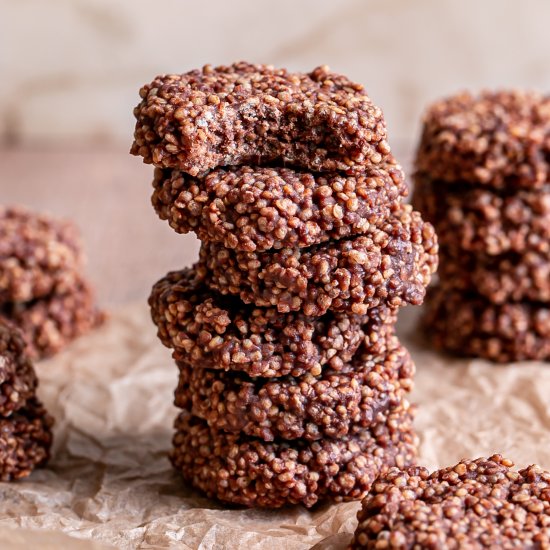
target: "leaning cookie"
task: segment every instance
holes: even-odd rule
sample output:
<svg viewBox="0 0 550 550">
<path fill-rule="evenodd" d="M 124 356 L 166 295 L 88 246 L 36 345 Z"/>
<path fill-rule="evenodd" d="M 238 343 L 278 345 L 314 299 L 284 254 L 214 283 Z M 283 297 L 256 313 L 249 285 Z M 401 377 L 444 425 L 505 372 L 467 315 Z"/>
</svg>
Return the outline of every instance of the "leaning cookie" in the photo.
<svg viewBox="0 0 550 550">
<path fill-rule="evenodd" d="M 214 293 L 207 288 L 203 277 L 191 268 L 169 273 L 154 285 L 149 301 L 153 320 L 157 327 L 160 340 L 175 351 L 182 360 L 207 368 L 240 371 L 252 376 L 283 376 L 289 374 L 297 376 L 308 372 L 317 376 L 324 366 L 337 370 L 349 361 L 362 343 L 373 353 L 385 350 L 386 336 L 392 334 L 396 316 L 395 310 L 382 306 L 370 310 L 366 316 L 335 314 L 330 312 L 319 318 L 311 318 L 299 313 L 281 314 L 274 308 L 262 308 L 243 304 L 238 298 Z"/>
<path fill-rule="evenodd" d="M 548 360 L 550 356 L 550 307 L 530 302 L 508 303 L 500 305 L 493 304 L 471 292 L 467 294 L 463 292 L 440 286 L 430 290 L 426 304 L 423 321 L 429 339 L 436 348 L 465 356 L 485 358 L 497 362 L 506 362 L 526 360 Z"/>
<path fill-rule="evenodd" d="M 33 397 L 25 406 L 6 418 L 0 418 L 0 481 L 8 481 L 27 477 L 36 468 L 44 465 L 49 458 L 52 439 L 51 428 L 54 420 L 48 415 L 39 401 Z"/>
<path fill-rule="evenodd" d="M 367 167 L 358 176 L 347 176 L 343 174 L 314 174 L 289 168 L 244 166 L 224 169 L 216 169 L 203 178 L 194 178 L 178 170 L 155 170 L 153 206 L 161 218 L 169 221 L 170 226 L 179 233 L 196 232 L 200 240 L 217 242 L 228 248 L 246 251 L 263 251 L 271 248 L 306 247 L 333 239 L 340 239 L 365 232 L 388 218 L 407 191 L 402 169 L 391 157 L 386 163 Z"/>
<path fill-rule="evenodd" d="M 327 67 L 320 67 L 309 73 L 292 73 L 269 66 L 241 62 L 228 66 L 212 67 L 208 65 L 184 74 L 161 75 L 140 90 L 141 102 L 134 110 L 136 125 L 131 153 L 143 157 L 144 161 L 165 168 L 178 168 L 195 177 L 219 166 L 256 165 L 275 161 L 316 171 L 359 170 L 366 165 L 381 163 L 390 153 L 382 111 L 374 105 L 361 86 L 340 75 L 330 72 Z"/>
<path fill-rule="evenodd" d="M 483 549 L 545 549 L 550 547 L 550 473 L 534 465 L 519 471 L 512 469 L 513 463 L 499 455 L 494 455 L 487 459 L 463 460 L 456 465 L 430 473 L 423 467 L 414 467 L 406 469 L 392 468 L 375 481 L 358 514 L 359 523 L 349 549 L 388 549 L 403 550 L 416 548 Z"/>
<path fill-rule="evenodd" d="M 464 182 L 480 184 L 487 187 L 517 189 L 521 188 L 538 189 L 544 187 L 550 180 L 550 96 L 533 92 L 511 91 L 485 92 L 475 96 L 465 92 L 434 103 L 428 110 L 424 118 L 424 125 L 416 160 L 416 170 L 442 182 Z"/>
<path fill-rule="evenodd" d="M 509 302 L 530 301 L 544 303 L 550 303 L 550 255 L 542 255 L 532 252 L 527 252 L 521 255 L 517 254 L 508 254 L 494 257 L 490 256 L 459 254 L 445 254 L 446 260 L 441 263 L 438 273 L 440 279 L 446 286 L 465 291 L 474 291 L 494 304 L 503 304 Z"/>
<path fill-rule="evenodd" d="M 0 304 L 7 302 L 22 302 L 46 296 L 54 291 L 63 292 L 73 285 L 82 262 L 82 257 L 78 232 L 72 223 L 58 220 L 17 207 L 0 207 Z"/>
<path fill-rule="evenodd" d="M 35 394 L 37 383 L 37 379 L 34 368 L 26 351 L 26 345 L 20 331 L 12 324 L 0 318 L 0 417 L 7 417 L 15 411 L 22 408 Z"/>
<path fill-rule="evenodd" d="M 306 374 L 298 378 L 286 377 L 273 379 L 251 378 L 244 375 L 219 371 L 206 370 L 182 361 L 177 361 L 180 371 L 179 384 L 175 394 L 175 405 L 205 420 L 211 428 L 233 433 L 241 433 L 268 441 L 280 438 L 288 440 L 302 438 L 310 441 L 328 437 L 338 438 L 355 433 L 383 421 L 398 407 L 408 410 L 408 404 L 404 397 L 412 388 L 412 379 L 415 368 L 409 353 L 394 337 L 384 355 L 374 355 L 358 352 L 351 362 L 339 371 L 324 370 L 318 377 Z"/>
<path fill-rule="evenodd" d="M 73 340 L 101 324 L 106 316 L 96 308 L 94 291 L 87 282 L 79 277 L 73 287 L 69 289 L 63 294 L 55 294 L 27 303 L 7 303 L 0 307 L 0 316 L 10 321 L 20 329 L 28 345 L 28 351 L 32 358 L 45 358 L 55 354 Z"/>
<path fill-rule="evenodd" d="M 245 436 L 210 429 L 205 421 L 184 412 L 177 419 L 171 459 L 174 466 L 192 486 L 221 501 L 253 507 L 277 508 L 287 504 L 301 504 L 310 507 L 319 501 L 339 501 L 358 500 L 366 494 L 377 475 L 392 466 L 405 467 L 413 463 L 416 456 L 416 437 L 412 427 L 412 415 L 410 411 L 391 416 L 382 424 L 376 425 L 354 436 L 346 436 L 340 439 L 324 439 L 313 442 L 303 440 L 268 442 Z"/>
<path fill-rule="evenodd" d="M 331 241 L 305 249 L 291 248 L 260 253 L 232 251 L 217 243 L 202 243 L 198 268 L 207 280 L 210 287 L 224 294 L 238 295 L 246 303 L 253 303 L 259 306 L 276 306 L 279 312 L 300 311 L 309 316 L 320 316 L 329 310 L 350 314 L 365 315 L 370 308 L 383 304 L 395 307 L 407 304 L 422 304 L 426 288 L 437 266 L 437 239 L 432 226 L 422 220 L 419 213 L 413 211 L 411 205 L 404 205 L 381 226 L 372 228 L 366 234 L 338 241 Z"/>
<path fill-rule="evenodd" d="M 511 193 L 505 193 L 487 188 L 480 189 L 468 184 L 448 185 L 430 181 L 417 175 L 415 179 L 415 189 L 412 203 L 422 214 L 425 219 L 434 225 L 440 245 L 458 252 L 470 252 L 497 255 L 510 252 L 521 254 L 527 251 L 550 255 L 550 185 L 546 185 L 537 191 L 517 190 Z"/>
</svg>

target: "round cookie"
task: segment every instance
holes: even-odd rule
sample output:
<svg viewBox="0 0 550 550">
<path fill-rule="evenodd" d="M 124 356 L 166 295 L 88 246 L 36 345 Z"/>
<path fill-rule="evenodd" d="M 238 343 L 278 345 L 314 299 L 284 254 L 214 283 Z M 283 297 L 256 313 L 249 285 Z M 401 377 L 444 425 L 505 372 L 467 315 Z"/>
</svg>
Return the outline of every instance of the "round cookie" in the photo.
<svg viewBox="0 0 550 550">
<path fill-rule="evenodd" d="M 468 252 L 495 255 L 511 252 L 522 254 L 528 251 L 544 254 L 550 257 L 550 185 L 546 185 L 539 190 L 533 191 L 521 189 L 510 193 L 505 193 L 488 188 L 479 188 L 465 184 L 448 185 L 423 179 L 417 176 L 412 203 L 422 214 L 425 219 L 434 225 L 440 245 L 453 250 L 457 253 Z"/>
<path fill-rule="evenodd" d="M 52 439 L 51 428 L 53 424 L 53 420 L 45 411 L 41 403 L 35 399 L 31 399 L 25 406 L 6 418 L 0 417 L 0 481 L 8 481 L 27 477 L 37 467 L 44 465 L 49 458 Z"/>
<path fill-rule="evenodd" d="M 208 65 L 184 74 L 161 75 L 140 90 L 141 101 L 134 111 L 136 124 L 131 154 L 143 156 L 144 162 L 165 168 L 177 168 L 195 177 L 219 166 L 258 165 L 275 161 L 320 172 L 356 169 L 360 171 L 365 165 L 381 163 L 390 153 L 382 111 L 372 103 L 361 85 L 352 82 L 344 76 L 333 73 L 326 67 L 318 67 L 310 73 L 292 73 L 269 66 L 242 62 L 214 68 Z"/>
<path fill-rule="evenodd" d="M 72 223 L 58 220 L 17 207 L 0 207 L 0 304 L 8 302 L 24 302 L 45 296 L 53 292 L 63 292 L 72 286 L 82 263 L 82 259 L 78 231 Z"/>
<path fill-rule="evenodd" d="M 245 251 L 263 251 L 271 248 L 306 247 L 332 239 L 337 240 L 368 231 L 370 226 L 376 226 L 388 218 L 407 191 L 402 169 L 391 157 L 386 163 L 366 167 L 357 177 L 338 173 L 326 174 L 314 174 L 284 167 L 256 167 L 244 166 L 213 170 L 203 178 L 194 178 L 178 170 L 155 169 L 153 205 L 161 219 L 168 220 L 171 227 L 180 233 L 196 232 L 199 240 L 217 242 L 228 248 Z"/>
<path fill-rule="evenodd" d="M 298 378 L 290 377 L 272 379 L 252 378 L 239 374 L 208 370 L 179 361 L 180 376 L 175 395 L 176 406 L 206 420 L 211 428 L 233 433 L 241 433 L 268 441 L 272 441 L 280 438 L 287 440 L 302 438 L 311 441 L 329 437 L 337 438 L 356 433 L 374 424 L 382 422 L 399 406 L 407 409 L 408 405 L 404 397 L 412 388 L 415 367 L 409 354 L 394 336 L 386 354 L 379 356 L 359 352 L 347 366 L 339 371 L 324 370 L 318 377 L 306 374 Z"/>
<path fill-rule="evenodd" d="M 466 293 L 440 286 L 430 289 L 426 303 L 423 324 L 434 347 L 464 356 L 480 357 L 497 362 L 506 362 L 526 360 L 550 360 L 550 307 L 534 303 L 508 303 L 500 305 L 493 304 L 473 293 Z"/>
<path fill-rule="evenodd" d="M 331 500 L 336 502 L 361 499 L 366 493 L 377 475 L 392 466 L 404 467 L 412 464 L 416 456 L 416 437 L 412 428 L 412 417 L 409 411 L 390 416 L 385 423 L 376 425 L 354 436 L 346 436 L 340 439 L 323 439 L 312 443 L 304 440 L 267 442 L 254 438 L 212 430 L 204 421 L 183 411 L 177 419 L 171 459 L 174 466 L 192 486 L 222 501 L 252 507 L 277 508 L 287 504 L 302 504 L 310 508 L 319 501 Z"/>
<path fill-rule="evenodd" d="M 344 366 L 362 343 L 373 353 L 385 350 L 386 336 L 392 334 L 396 316 L 396 311 L 383 306 L 369 310 L 366 316 L 335 314 L 330 312 L 318 318 L 311 318 L 299 313 L 280 314 L 275 308 L 262 308 L 243 304 L 238 298 L 214 293 L 205 286 L 204 279 L 195 270 L 189 268 L 167 274 L 154 285 L 149 301 L 153 320 L 157 327 L 160 340 L 178 353 L 182 360 L 206 368 L 241 371 L 251 376 L 281 376 L 289 374 L 297 376 L 308 372 L 317 376 L 324 366 L 337 370 Z"/>
<path fill-rule="evenodd" d="M 403 550 L 415 548 L 481 549 L 486 548 L 507 550 L 533 548 L 542 549 L 550 547 L 550 473 L 534 465 L 519 471 L 512 470 L 513 463 L 499 455 L 494 455 L 487 459 L 463 460 L 456 465 L 430 473 L 424 468 L 418 466 L 407 469 L 392 468 L 375 481 L 358 514 L 359 523 L 349 549 L 388 549 Z"/>
<path fill-rule="evenodd" d="M 35 394 L 38 383 L 34 368 L 26 351 L 26 345 L 20 332 L 15 326 L 0 318 L 0 417 L 7 417 L 15 411 L 22 408 Z"/>
<path fill-rule="evenodd" d="M 101 324 L 105 318 L 104 314 L 96 308 L 94 294 L 89 284 L 79 277 L 73 286 L 63 294 L 55 294 L 27 303 L 8 303 L 0 307 L 0 316 L 10 321 L 20 329 L 28 345 L 27 351 L 35 359 L 45 358 L 55 354 L 73 340 Z"/>
<path fill-rule="evenodd" d="M 238 295 L 246 303 L 253 303 L 259 306 L 276 306 L 281 313 L 300 311 L 309 316 L 319 316 L 330 310 L 341 313 L 364 315 L 371 308 L 382 304 L 397 307 L 408 303 L 418 305 L 422 303 L 426 288 L 437 265 L 437 239 L 431 225 L 423 221 L 418 212 L 413 212 L 411 205 L 403 205 L 395 214 L 378 228 L 372 228 L 367 234 L 334 242 L 330 242 L 305 249 L 288 248 L 260 253 L 231 251 L 216 243 L 205 243 L 201 246 L 199 267 L 210 287 L 224 294 Z"/>
<path fill-rule="evenodd" d="M 547 185 L 550 180 L 550 96 L 533 92 L 512 91 L 484 92 L 476 96 L 465 92 L 434 103 L 424 115 L 423 130 L 416 158 L 416 171 L 442 182 L 466 182 L 494 188 L 521 188 L 538 189 Z"/>
</svg>

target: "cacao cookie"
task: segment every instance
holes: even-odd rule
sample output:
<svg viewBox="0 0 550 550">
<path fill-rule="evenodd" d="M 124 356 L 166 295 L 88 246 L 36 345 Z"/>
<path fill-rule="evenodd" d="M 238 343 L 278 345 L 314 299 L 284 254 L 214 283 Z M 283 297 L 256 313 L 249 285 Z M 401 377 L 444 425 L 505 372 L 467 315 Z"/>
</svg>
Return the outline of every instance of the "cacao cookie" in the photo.
<svg viewBox="0 0 550 550">
<path fill-rule="evenodd" d="M 315 171 L 360 170 L 366 165 L 381 163 L 390 153 L 382 111 L 372 103 L 362 87 L 343 76 L 330 72 L 327 67 L 319 67 L 309 73 L 292 73 L 269 66 L 242 62 L 214 68 L 208 65 L 184 74 L 161 75 L 140 90 L 141 103 L 134 109 L 136 125 L 131 153 L 143 157 L 144 161 L 164 168 L 177 168 L 195 177 L 219 166 L 264 164 L 275 161 Z"/>
<path fill-rule="evenodd" d="M 72 223 L 58 220 L 17 207 L 0 207 L 0 304 L 7 302 L 23 302 L 42 297 L 54 292 L 63 292 L 73 285 L 82 263 L 82 257 L 78 231 Z"/>
<path fill-rule="evenodd" d="M 273 379 L 251 378 L 241 374 L 207 370 L 179 361 L 180 376 L 175 395 L 175 405 L 205 420 L 211 428 L 228 432 L 245 434 L 269 441 L 281 438 L 287 440 L 302 438 L 308 440 L 317 440 L 323 438 L 339 438 L 359 431 L 381 422 L 398 407 L 408 409 L 408 404 L 403 396 L 412 389 L 412 379 L 415 368 L 409 353 L 394 337 L 387 353 L 381 356 L 358 353 L 346 367 L 339 371 L 326 370 L 316 377 L 308 373 L 300 377 L 286 377 Z"/>
<path fill-rule="evenodd" d="M 153 205 L 161 219 L 168 220 L 171 227 L 180 233 L 196 232 L 200 240 L 217 242 L 228 248 L 246 251 L 263 251 L 271 248 L 306 247 L 332 239 L 336 240 L 365 232 L 387 219 L 407 191 L 402 169 L 392 158 L 386 162 L 368 167 L 358 176 L 347 176 L 343 174 L 314 174 L 289 168 L 246 166 L 214 170 L 203 178 L 194 178 L 178 170 L 155 169 Z"/>
<path fill-rule="evenodd" d="M 336 502 L 360 499 L 366 494 L 377 475 L 392 466 L 405 467 L 415 462 L 417 439 L 412 427 L 412 414 L 408 411 L 390 416 L 385 423 L 375 425 L 359 434 L 338 439 L 323 439 L 312 442 L 304 440 L 267 442 L 246 436 L 217 431 L 209 427 L 205 421 L 184 412 L 177 419 L 171 459 L 174 466 L 192 486 L 221 501 L 253 507 L 277 508 L 287 504 L 302 504 L 310 508 L 319 501 L 331 500 Z"/>
<path fill-rule="evenodd" d="M 471 292 L 467 293 L 444 287 L 440 285 L 430 290 L 426 303 L 423 324 L 433 345 L 437 348 L 464 356 L 480 357 L 497 362 L 506 362 L 526 360 L 550 360 L 550 309 L 548 305 L 526 302 L 517 303 L 493 304 Z"/>
<path fill-rule="evenodd" d="M 546 185 L 539 190 L 517 190 L 512 193 L 505 193 L 487 188 L 478 188 L 466 184 L 448 185 L 442 188 L 444 184 L 425 180 L 417 176 L 413 201 L 414 206 L 420 211 L 425 219 L 434 225 L 441 246 L 459 252 L 463 251 L 491 255 L 497 255 L 510 252 L 521 254 L 530 251 L 550 256 L 550 185 Z"/>
<path fill-rule="evenodd" d="M 486 459 L 462 460 L 457 465 L 429 473 L 424 467 L 413 467 L 406 469 L 392 468 L 375 481 L 358 514 L 358 526 L 349 549 L 388 549 L 403 550 L 417 548 L 446 549 L 545 549 L 550 547 L 550 473 L 535 465 L 517 471 L 512 469 L 513 463 L 498 454 Z"/>
<path fill-rule="evenodd" d="M 511 91 L 485 92 L 475 96 L 465 92 L 434 103 L 425 114 L 422 134 L 416 158 L 416 170 L 442 182 L 466 182 L 494 188 L 537 189 L 546 186 L 550 180 L 550 96 L 533 92 Z"/>
<path fill-rule="evenodd" d="M 34 396 L 38 384 L 34 368 L 26 351 L 26 345 L 20 332 L 15 326 L 0 318 L 0 417 L 7 417 L 15 411 L 22 408 Z"/>
<path fill-rule="evenodd" d="M 383 353 L 388 335 L 392 335 L 396 317 L 395 310 L 382 306 L 370 310 L 365 316 L 328 313 L 318 318 L 308 317 L 298 312 L 281 315 L 274 307 L 264 308 L 243 304 L 237 297 L 220 295 L 207 289 L 202 277 L 193 268 L 171 272 L 154 285 L 149 301 L 153 320 L 158 329 L 158 335 L 163 344 L 173 349 L 181 360 L 205 368 L 240 371 L 252 376 L 274 377 L 290 374 L 297 376 L 308 372 L 317 376 L 323 367 L 339 370 L 350 360 L 361 344 L 372 353 Z"/>
<path fill-rule="evenodd" d="M 338 241 L 331 241 L 305 249 L 291 248 L 262 252 L 241 252 L 229 250 L 217 243 L 202 243 L 198 268 L 207 280 L 210 287 L 224 294 L 238 295 L 246 303 L 253 303 L 259 306 L 274 306 L 282 313 L 300 311 L 309 316 L 321 316 L 329 310 L 350 314 L 365 315 L 370 308 L 383 304 L 395 307 L 407 304 L 421 304 L 425 295 L 425 290 L 437 266 L 437 239 L 432 226 L 408 205 L 403 205 L 395 214 L 379 227 L 374 227 L 366 234 Z"/>
<path fill-rule="evenodd" d="M 106 316 L 96 308 L 94 294 L 88 283 L 80 278 L 75 281 L 74 286 L 63 294 L 54 294 L 26 303 L 7 303 L 0 307 L 0 316 L 10 321 L 20 329 L 28 345 L 27 351 L 35 359 L 45 358 L 55 354 L 73 340 L 101 324 Z"/>
<path fill-rule="evenodd" d="M 51 428 L 54 420 L 48 415 L 39 401 L 32 398 L 25 406 L 6 418 L 0 417 L 0 481 L 7 481 L 14 480 L 26 477 L 37 467 L 43 466 L 49 458 L 52 439 Z"/>
<path fill-rule="evenodd" d="M 441 251 L 446 260 L 441 263 L 438 274 L 445 286 L 465 291 L 473 291 L 494 304 L 503 304 L 509 302 L 534 301 L 535 302 L 550 303 L 550 255 L 545 257 L 533 252 L 528 252 L 521 255 L 515 254 L 508 254 L 494 257 L 488 256 L 462 254 L 455 256 Z"/>
</svg>

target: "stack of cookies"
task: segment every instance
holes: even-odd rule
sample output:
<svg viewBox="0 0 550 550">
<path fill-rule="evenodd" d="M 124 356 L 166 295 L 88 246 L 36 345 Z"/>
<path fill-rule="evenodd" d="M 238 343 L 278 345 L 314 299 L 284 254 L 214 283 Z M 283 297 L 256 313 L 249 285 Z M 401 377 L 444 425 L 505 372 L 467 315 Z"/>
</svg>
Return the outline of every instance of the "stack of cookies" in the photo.
<svg viewBox="0 0 550 550">
<path fill-rule="evenodd" d="M 96 310 L 92 289 L 83 276 L 83 258 L 78 231 L 72 223 L 58 220 L 20 208 L 0 207 L 0 317 L 9 320 L 21 330 L 28 345 L 28 351 L 33 358 L 42 358 L 50 356 L 62 349 L 67 343 L 99 324 L 104 316 Z"/>
<path fill-rule="evenodd" d="M 53 422 L 36 396 L 37 380 L 34 369 L 26 350 L 26 344 L 19 330 L 10 323 L 0 318 L 0 481 L 7 481 L 28 476 L 34 468 L 43 465 L 48 459 L 52 439 L 51 428 Z"/>
<path fill-rule="evenodd" d="M 252 506 L 277 507 L 290 503 L 315 504 L 319 499 L 346 500 L 362 498 L 379 472 L 414 461 L 415 443 L 411 409 L 406 399 L 415 369 L 407 350 L 397 340 L 394 329 L 398 306 L 421 303 L 437 261 L 437 247 L 432 227 L 401 200 L 406 193 L 403 172 L 390 154 L 382 112 L 366 96 L 362 87 L 322 67 L 308 74 L 292 73 L 267 66 L 242 63 L 159 77 L 141 90 L 142 101 L 134 111 L 137 122 L 132 152 L 155 166 L 153 204 L 157 213 L 179 233 L 195 232 L 202 241 L 199 261 L 193 267 L 170 273 L 154 286 L 149 302 L 160 340 L 171 349 L 180 372 L 175 404 L 183 410 L 176 422 L 172 463 L 192 485 L 223 501 Z"/>
<path fill-rule="evenodd" d="M 550 358 L 550 96 L 521 92 L 496 92 L 473 96 L 466 93 L 435 103 L 427 112 L 416 162 L 416 185 L 414 204 L 435 226 L 440 241 L 442 262 L 439 271 L 439 283 L 429 294 L 425 323 L 435 344 L 440 348 L 461 354 L 482 357 L 499 362 Z"/>
</svg>

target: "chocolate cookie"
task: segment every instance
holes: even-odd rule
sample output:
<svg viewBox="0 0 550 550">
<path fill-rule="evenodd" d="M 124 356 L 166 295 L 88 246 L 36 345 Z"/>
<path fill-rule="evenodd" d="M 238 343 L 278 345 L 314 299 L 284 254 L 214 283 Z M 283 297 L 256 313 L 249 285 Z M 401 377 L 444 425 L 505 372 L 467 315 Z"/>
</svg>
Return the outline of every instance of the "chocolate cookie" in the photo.
<svg viewBox="0 0 550 550">
<path fill-rule="evenodd" d="M 414 365 L 408 352 L 394 337 L 388 347 L 388 352 L 382 355 L 372 355 L 360 352 L 340 371 L 325 370 L 318 377 L 308 374 L 298 377 L 286 377 L 273 379 L 251 378 L 244 375 L 219 371 L 206 370 L 182 361 L 177 361 L 180 372 L 179 384 L 175 394 L 175 405 L 205 420 L 211 428 L 228 432 L 245 434 L 270 441 L 280 438 L 288 440 L 300 438 L 314 440 L 330 437 L 337 438 L 356 433 L 374 424 L 382 422 L 399 406 L 408 409 L 404 395 L 412 389 L 412 378 L 414 374 Z"/>
<path fill-rule="evenodd" d="M 6 303 L 0 307 L 0 316 L 12 322 L 21 330 L 28 345 L 28 351 L 33 358 L 43 358 L 48 357 L 58 352 L 73 340 L 101 324 L 106 316 L 96 308 L 94 294 L 87 282 L 78 277 L 75 282 L 74 286 L 62 294 L 54 294 L 26 303 Z"/>
<path fill-rule="evenodd" d="M 366 234 L 338 241 L 332 241 L 304 249 L 290 248 L 264 252 L 239 252 L 230 250 L 217 243 L 204 243 L 201 248 L 199 268 L 211 287 L 224 294 L 238 295 L 246 303 L 253 303 L 259 306 L 276 306 L 279 312 L 300 311 L 309 316 L 319 316 L 330 310 L 343 313 L 363 315 L 371 308 L 383 304 L 396 307 L 409 303 L 417 305 L 422 303 L 427 286 L 437 266 L 437 240 L 431 225 L 423 221 L 418 212 L 413 212 L 411 205 L 405 205 L 379 227 L 373 227 Z"/>
<path fill-rule="evenodd" d="M 413 201 L 414 206 L 420 211 L 425 219 L 434 225 L 441 246 L 446 247 L 460 253 L 464 251 L 492 255 L 514 252 L 520 254 L 530 251 L 550 256 L 550 185 L 546 185 L 537 191 L 517 190 L 512 193 L 496 192 L 489 188 L 478 188 L 465 184 L 451 185 L 425 180 L 417 176 Z"/>
<path fill-rule="evenodd" d="M 538 189 L 547 185 L 550 180 L 550 96 L 532 92 L 511 91 L 483 92 L 477 97 L 465 92 L 434 103 L 425 114 L 423 130 L 416 160 L 416 170 L 442 182 L 467 182 L 495 188 L 521 188 Z"/>
<path fill-rule="evenodd" d="M 411 411 L 390 416 L 384 424 L 379 424 L 354 436 L 345 436 L 340 439 L 323 439 L 312 443 L 304 440 L 267 442 L 245 436 L 210 429 L 205 421 L 184 412 L 177 419 L 171 459 L 174 466 L 192 486 L 222 501 L 248 506 L 275 508 L 288 504 L 303 504 L 309 508 L 321 500 L 343 501 L 360 499 L 366 494 L 377 475 L 392 466 L 405 467 L 414 462 L 416 454 L 416 437 L 412 428 Z"/>
<path fill-rule="evenodd" d="M 195 232 L 202 241 L 217 242 L 228 248 L 246 251 L 263 251 L 271 248 L 306 247 L 333 239 L 339 239 L 368 231 L 370 226 L 377 226 L 388 217 L 407 191 L 402 168 L 391 158 L 386 162 L 368 167 L 358 176 L 347 176 L 343 174 L 313 174 L 289 168 L 248 166 L 214 170 L 203 178 L 194 178 L 181 171 L 155 169 L 153 205 L 161 219 L 168 220 L 171 227 L 180 233 Z"/>
<path fill-rule="evenodd" d="M 0 304 L 7 302 L 22 302 L 45 296 L 53 292 L 63 292 L 73 285 L 82 261 L 78 232 L 72 223 L 58 220 L 17 207 L 0 207 Z"/>
<path fill-rule="evenodd" d="M 205 285 L 204 280 L 195 270 L 188 268 L 167 275 L 154 285 L 149 301 L 153 320 L 157 327 L 160 340 L 178 353 L 182 360 L 206 368 L 241 371 L 251 376 L 281 376 L 289 374 L 297 376 L 307 372 L 318 376 L 323 365 L 338 370 L 348 363 L 362 342 L 372 353 L 381 352 L 385 349 L 386 336 L 392 334 L 396 316 L 395 311 L 383 306 L 369 310 L 366 316 L 327 313 L 320 318 L 311 318 L 299 313 L 280 314 L 275 308 L 263 308 L 243 304 L 237 297 L 222 296 L 209 290 Z"/>
<path fill-rule="evenodd" d="M 527 302 L 495 305 L 473 293 L 466 293 L 440 286 L 430 290 L 426 304 L 423 322 L 431 341 L 437 348 L 465 356 L 481 357 L 497 362 L 505 362 L 525 360 L 550 360 L 550 306 Z"/>
<path fill-rule="evenodd" d="M 314 171 L 348 170 L 382 162 L 390 153 L 382 111 L 371 102 L 362 86 L 330 71 L 327 67 L 320 67 L 309 73 L 292 73 L 269 66 L 242 62 L 213 68 L 207 64 L 201 69 L 178 75 L 161 75 L 140 90 L 141 102 L 133 111 L 137 120 L 131 154 L 143 156 L 145 162 L 168 168 L 177 168 L 195 176 L 220 166 L 264 164 L 275 160 Z"/>
<path fill-rule="evenodd" d="M 20 332 L 15 326 L 0 318 L 0 417 L 6 417 L 22 407 L 35 395 L 37 380 L 34 369 L 25 349 L 26 345 Z"/>
<path fill-rule="evenodd" d="M 456 465 L 430 473 L 423 467 L 414 467 L 403 470 L 392 468 L 375 481 L 358 514 L 359 524 L 349 549 L 388 549 L 403 550 L 416 548 L 481 549 L 485 548 L 509 550 L 514 549 L 542 549 L 550 547 L 550 473 L 535 465 L 518 471 L 512 469 L 513 463 L 499 455 L 494 455 L 487 459 L 463 460 Z"/>
<path fill-rule="evenodd" d="M 27 477 L 37 467 L 44 465 L 49 458 L 52 436 L 51 428 L 53 424 L 53 420 L 45 411 L 41 403 L 35 399 L 31 399 L 25 406 L 6 418 L 0 417 L 0 481 L 7 481 Z"/>
</svg>

